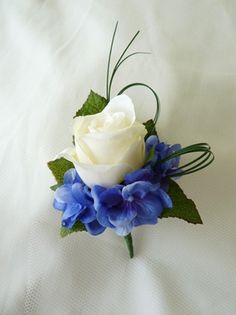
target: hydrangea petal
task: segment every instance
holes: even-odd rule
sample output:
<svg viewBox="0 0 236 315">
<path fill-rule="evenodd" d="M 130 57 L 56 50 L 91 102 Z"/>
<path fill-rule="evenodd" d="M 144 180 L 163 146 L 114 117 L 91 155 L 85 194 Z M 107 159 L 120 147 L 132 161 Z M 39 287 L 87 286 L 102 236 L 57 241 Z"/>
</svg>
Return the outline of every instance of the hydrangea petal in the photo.
<svg viewBox="0 0 236 315">
<path fill-rule="evenodd" d="M 64 184 L 71 184 L 71 185 L 75 183 L 75 182 L 79 182 L 82 183 L 82 181 L 79 176 L 75 169 L 73 168 L 66 171 L 66 173 L 64 175 Z"/>
<path fill-rule="evenodd" d="M 71 189 L 69 185 L 63 185 L 56 189 L 55 194 L 55 198 L 58 202 L 63 203 L 75 203 L 75 200 L 72 194 Z"/>
<path fill-rule="evenodd" d="M 115 229 L 114 229 L 117 235 L 122 236 L 127 236 L 132 230 L 134 226 L 133 222 L 130 222 L 130 223 L 122 225 L 115 227 Z"/>
<path fill-rule="evenodd" d="M 66 219 L 62 218 L 62 226 L 70 229 L 71 228 L 72 228 L 77 221 L 78 219 L 78 214 L 76 214 L 70 217 L 64 218 Z"/>
<path fill-rule="evenodd" d="M 122 191 L 122 195 L 125 200 L 129 200 L 135 198 L 137 198 L 142 199 L 150 190 L 152 186 L 153 185 L 149 182 L 143 181 L 138 181 L 124 187 Z"/>
<path fill-rule="evenodd" d="M 161 202 L 162 201 L 164 207 L 168 208 L 172 208 L 173 207 L 173 203 L 171 198 L 170 197 L 164 190 L 160 189 L 159 188 L 158 193 L 161 198 Z"/>
<path fill-rule="evenodd" d="M 98 185 L 96 185 L 92 188 L 91 193 L 91 195 L 94 201 L 94 207 L 96 211 L 98 211 L 101 205 L 100 199 L 100 195 L 105 191 L 106 191 L 106 188 L 103 187 Z"/>
<path fill-rule="evenodd" d="M 66 204 L 64 203 L 58 202 L 55 198 L 53 202 L 53 206 L 56 210 L 63 211 L 64 211 L 66 207 Z"/>
<path fill-rule="evenodd" d="M 146 195 L 146 197 L 141 201 L 143 202 L 137 202 L 138 206 L 139 204 L 138 217 L 144 217 L 142 218 L 151 217 L 158 217 L 163 210 L 163 206 L 159 198 L 153 194 L 151 193 L 150 193 Z"/>
<path fill-rule="evenodd" d="M 80 204 L 84 206 L 90 206 L 91 204 L 91 202 L 88 197 L 84 192 L 84 186 L 80 183 L 74 183 L 71 188 L 72 194 L 75 200 Z"/>
<path fill-rule="evenodd" d="M 91 208 L 86 208 L 79 216 L 80 221 L 85 224 L 85 223 L 89 223 L 95 220 L 96 218 L 96 213 L 94 208 L 90 207 Z"/>
<path fill-rule="evenodd" d="M 117 185 L 115 186 L 107 189 L 100 194 L 100 202 L 105 203 L 111 207 L 116 206 L 114 205 L 120 204 L 123 200 L 121 190 L 122 186 L 121 185 Z"/>
<path fill-rule="evenodd" d="M 65 219 L 71 216 L 73 216 L 77 214 L 80 214 L 84 209 L 80 204 L 76 203 L 72 204 L 67 204 L 66 208 L 63 214 L 63 218 Z"/>
<path fill-rule="evenodd" d="M 71 228 L 75 224 L 78 219 L 79 215 L 83 209 L 82 208 L 80 204 L 68 204 L 63 214 L 62 219 L 62 225 L 68 228 Z"/>
<path fill-rule="evenodd" d="M 155 147 L 158 143 L 159 145 L 159 140 L 157 136 L 153 135 L 151 135 L 151 136 L 147 138 L 146 143 L 146 150 L 148 153 L 155 144 Z"/>
<path fill-rule="evenodd" d="M 93 221 L 89 223 L 85 224 L 86 230 L 92 235 L 98 235 L 102 233 L 103 233 L 106 228 L 99 224 L 100 223 L 96 220 Z"/>
<path fill-rule="evenodd" d="M 101 206 L 100 206 L 97 212 L 97 219 L 100 224 L 106 227 L 114 228 L 114 225 L 109 221 L 108 216 L 108 211 L 107 207 Z"/>
<path fill-rule="evenodd" d="M 125 185 L 133 183 L 137 181 L 148 181 L 152 179 L 153 175 L 153 171 L 149 168 L 144 168 L 128 173 L 125 177 Z"/>
<path fill-rule="evenodd" d="M 76 170 L 73 168 L 65 172 L 64 177 L 64 184 L 73 184 L 75 180 L 76 176 Z"/>
<path fill-rule="evenodd" d="M 136 205 L 129 202 L 125 202 L 118 207 L 114 207 L 110 209 L 109 208 L 108 215 L 109 220 L 114 226 L 118 226 L 126 223 L 127 224 L 131 222 L 137 214 Z"/>
</svg>

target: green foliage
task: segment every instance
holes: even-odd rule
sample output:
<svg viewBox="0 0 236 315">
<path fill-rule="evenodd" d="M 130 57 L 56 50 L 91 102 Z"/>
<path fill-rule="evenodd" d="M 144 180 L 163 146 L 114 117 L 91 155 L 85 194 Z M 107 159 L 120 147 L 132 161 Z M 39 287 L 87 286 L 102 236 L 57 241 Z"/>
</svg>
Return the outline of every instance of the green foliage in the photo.
<svg viewBox="0 0 236 315">
<path fill-rule="evenodd" d="M 147 131 L 147 133 L 145 137 L 145 141 L 149 136 L 153 135 L 157 135 L 157 134 L 154 121 L 151 119 L 142 124 L 145 126 L 145 127 Z"/>
<path fill-rule="evenodd" d="M 83 105 L 76 113 L 74 117 L 81 116 L 92 115 L 100 112 L 104 109 L 107 104 L 107 100 L 103 97 L 91 90 L 89 95 L 87 99 Z"/>
<path fill-rule="evenodd" d="M 61 186 L 61 184 L 60 184 L 56 184 L 50 187 L 50 189 L 54 191 L 57 191 L 55 190 Z"/>
<path fill-rule="evenodd" d="M 63 158 L 61 158 L 53 161 L 49 161 L 48 164 L 49 169 L 51 170 L 58 184 L 63 184 L 64 173 L 68 170 L 72 168 L 74 168 L 73 163 Z M 56 188 L 55 187 L 55 185 L 50 188 L 52 189 Z"/>
<path fill-rule="evenodd" d="M 182 219 L 190 223 L 195 224 L 201 224 L 203 223 L 196 207 L 196 206 L 192 200 L 187 198 L 183 191 L 178 184 L 174 181 L 170 179 L 169 183 L 169 188 L 168 193 L 171 198 L 173 202 L 173 208 L 171 209 L 164 209 L 163 213 L 161 214 L 161 218 L 176 217 L 180 219 Z"/>
<path fill-rule="evenodd" d="M 61 237 L 64 237 L 74 232 L 85 231 L 86 231 L 86 229 L 83 223 L 82 223 L 78 221 L 77 221 L 73 227 L 71 228 L 69 228 L 61 227 L 60 233 Z"/>
</svg>

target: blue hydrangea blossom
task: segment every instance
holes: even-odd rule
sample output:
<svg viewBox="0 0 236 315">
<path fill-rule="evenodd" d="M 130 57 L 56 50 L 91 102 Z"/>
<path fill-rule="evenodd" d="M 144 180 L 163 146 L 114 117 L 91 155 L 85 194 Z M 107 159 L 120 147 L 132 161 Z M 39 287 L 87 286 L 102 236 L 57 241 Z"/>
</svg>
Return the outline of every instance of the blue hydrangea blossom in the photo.
<svg viewBox="0 0 236 315">
<path fill-rule="evenodd" d="M 151 160 L 142 167 L 144 168 L 139 169 L 127 174 L 124 181 L 125 184 L 129 184 L 133 183 L 137 181 L 149 181 L 154 184 L 159 183 L 162 189 L 166 191 L 168 190 L 168 175 L 174 172 L 179 166 L 180 158 L 178 157 L 169 160 L 159 164 L 157 163 L 159 162 L 168 156 L 181 148 L 180 144 L 176 144 L 171 146 L 163 142 L 160 142 L 158 137 L 153 135 L 149 137 L 146 141 L 146 155 L 147 157 L 150 151 L 154 146 L 154 154 Z"/>
<path fill-rule="evenodd" d="M 160 164 L 157 163 L 167 157 L 171 154 L 180 149 L 181 149 L 181 145 L 179 144 L 170 145 L 163 142 L 160 142 L 158 137 L 154 135 L 151 135 L 146 141 L 146 155 L 151 150 L 154 145 L 154 155 L 150 163 L 152 167 L 153 167 L 156 174 L 160 174 L 161 177 L 165 177 L 174 172 L 176 168 L 178 168 L 180 160 L 180 157 L 176 157 Z"/>
<path fill-rule="evenodd" d="M 125 236 L 130 233 L 134 227 L 145 224 L 156 224 L 159 217 L 165 207 L 172 208 L 172 203 L 171 199 L 165 191 L 160 188 L 160 185 L 156 184 L 154 186 L 151 182 L 143 181 L 139 181 L 132 184 L 124 186 L 121 185 L 117 185 L 111 188 L 106 188 L 99 186 L 94 186 L 92 190 L 92 195 L 94 199 L 94 206 L 97 212 L 97 220 L 102 225 L 114 229 L 117 234 L 121 236 Z"/>
<path fill-rule="evenodd" d="M 65 173 L 64 178 L 64 184 L 58 188 L 55 193 L 53 205 L 55 209 L 63 212 L 62 219 L 62 226 L 68 228 L 72 228 L 75 223 L 79 220 L 81 222 L 85 225 L 86 229 L 90 234 L 95 235 L 102 233 L 105 229 L 105 227 L 99 224 L 96 218 L 96 212 L 93 205 L 93 199 L 89 190 L 87 186 L 83 183 L 75 169 L 70 169 Z"/>
</svg>

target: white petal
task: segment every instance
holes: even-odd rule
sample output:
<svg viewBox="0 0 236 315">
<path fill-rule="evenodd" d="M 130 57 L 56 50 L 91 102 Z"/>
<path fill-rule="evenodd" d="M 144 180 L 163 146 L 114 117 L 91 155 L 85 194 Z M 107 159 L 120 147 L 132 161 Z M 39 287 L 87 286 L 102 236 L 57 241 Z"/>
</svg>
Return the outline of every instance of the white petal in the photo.
<svg viewBox="0 0 236 315">
<path fill-rule="evenodd" d="M 95 185 L 100 185 L 104 187 L 110 187 L 116 184 L 117 184 L 121 183 L 124 178 L 124 177 L 128 172 L 132 171 L 132 168 L 127 164 L 105 165 L 106 164 L 100 165 L 91 165 L 80 163 L 76 161 L 74 161 L 74 165 L 79 175 L 84 182 L 87 186 L 91 187 Z"/>
<path fill-rule="evenodd" d="M 92 164 L 96 163 L 96 159 L 94 158 L 93 154 L 89 148 L 83 140 L 81 139 L 78 141 L 76 138 L 75 140 L 75 145 L 77 156 L 77 160 L 83 163 L 90 164 Z"/>
<path fill-rule="evenodd" d="M 127 95 L 123 94 L 121 95 L 119 95 L 111 99 L 110 101 L 104 109 L 103 112 L 114 113 L 120 112 L 124 112 L 130 124 L 133 124 L 136 118 L 134 106 L 132 101 Z"/>
<path fill-rule="evenodd" d="M 106 187 L 110 187 L 121 182 L 126 174 L 132 171 L 132 168 L 128 164 L 122 163 L 114 165 L 98 164 L 94 165 L 82 163 L 79 162 L 77 158 L 75 148 L 68 148 L 63 151 L 59 154 L 58 154 L 56 158 L 63 157 L 73 163 L 76 170 L 83 181 L 87 186 L 91 187 L 95 185 L 100 185 Z"/>
<path fill-rule="evenodd" d="M 102 113 L 97 113 L 99 114 L 83 116 L 79 116 L 74 118 L 73 129 L 73 134 L 76 136 L 79 132 L 79 135 L 85 134 L 90 132 L 89 131 L 88 127 L 93 120 L 99 117 Z"/>
<path fill-rule="evenodd" d="M 144 141 L 142 137 L 139 137 L 138 139 L 129 146 L 124 154 L 118 162 L 119 163 L 125 163 L 129 164 L 132 168 L 134 170 L 135 170 L 143 166 L 144 162 L 145 154 L 144 146 L 145 147 Z"/>
<path fill-rule="evenodd" d="M 56 155 L 55 159 L 61 158 L 62 157 L 73 163 L 77 160 L 77 156 L 75 148 L 70 147 L 68 148 L 67 148 L 58 154 Z"/>
<path fill-rule="evenodd" d="M 76 137 L 76 143 L 84 150 L 86 150 L 85 155 L 89 156 L 90 160 L 94 163 L 99 164 L 114 164 L 118 162 L 134 142 L 137 142 L 140 137 L 144 138 L 146 131 L 145 127 L 141 124 L 136 122 L 131 127 L 118 132 L 109 133 L 105 134 L 99 134 L 97 133 L 85 135 L 81 137 Z M 82 159 L 82 155 L 78 155 L 79 161 L 87 163 L 87 160 Z"/>
</svg>

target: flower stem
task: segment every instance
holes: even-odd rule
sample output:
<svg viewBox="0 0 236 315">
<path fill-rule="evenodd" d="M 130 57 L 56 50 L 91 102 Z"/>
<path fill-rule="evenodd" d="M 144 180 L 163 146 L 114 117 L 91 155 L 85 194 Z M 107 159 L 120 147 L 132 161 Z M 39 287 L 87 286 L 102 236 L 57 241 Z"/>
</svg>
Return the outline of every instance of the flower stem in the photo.
<svg viewBox="0 0 236 315">
<path fill-rule="evenodd" d="M 132 236 L 130 232 L 127 236 L 124 236 L 125 241 L 127 246 L 130 258 L 133 258 L 134 254 L 133 249 L 133 245 Z"/>
</svg>

